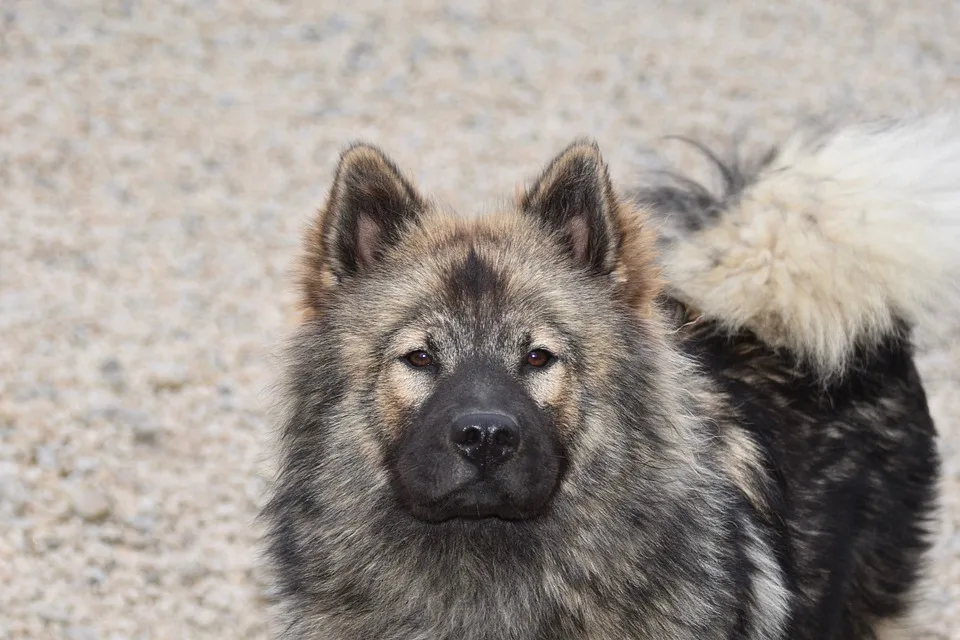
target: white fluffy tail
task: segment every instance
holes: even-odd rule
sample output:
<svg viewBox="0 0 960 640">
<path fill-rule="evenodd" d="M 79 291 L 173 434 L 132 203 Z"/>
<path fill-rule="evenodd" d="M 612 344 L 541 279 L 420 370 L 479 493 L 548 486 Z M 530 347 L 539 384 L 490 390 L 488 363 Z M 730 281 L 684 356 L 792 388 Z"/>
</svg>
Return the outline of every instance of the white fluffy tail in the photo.
<svg viewBox="0 0 960 640">
<path fill-rule="evenodd" d="M 766 158 L 752 174 L 719 163 L 729 192 L 718 198 L 690 183 L 641 191 L 637 198 L 660 214 L 664 226 L 663 265 L 668 285 L 675 295 L 730 330 L 748 328 L 771 346 L 789 349 L 829 378 L 843 373 L 855 348 L 872 346 L 905 323 L 911 326 L 929 321 L 933 312 L 949 307 L 960 311 L 960 114 L 943 113 L 923 118 L 849 127 L 816 136 L 796 136 Z"/>
</svg>

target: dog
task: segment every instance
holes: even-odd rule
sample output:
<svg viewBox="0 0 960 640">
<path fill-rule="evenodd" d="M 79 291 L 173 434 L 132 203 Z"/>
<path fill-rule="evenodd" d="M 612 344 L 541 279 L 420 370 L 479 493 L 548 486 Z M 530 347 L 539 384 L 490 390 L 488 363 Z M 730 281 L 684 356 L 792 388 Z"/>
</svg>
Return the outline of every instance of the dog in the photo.
<svg viewBox="0 0 960 640">
<path fill-rule="evenodd" d="M 939 470 L 936 433 L 913 357 L 913 333 L 956 293 L 960 261 L 960 122 L 950 114 L 848 126 L 794 137 L 752 162 L 716 162 L 726 187 L 717 195 L 682 175 L 622 194 L 614 188 L 597 144 L 580 139 L 561 152 L 504 212 L 471 218 L 444 214 L 378 147 L 357 143 L 343 152 L 325 205 L 306 234 L 299 281 L 303 320 L 291 339 L 283 384 L 278 476 L 262 515 L 267 525 L 266 548 L 278 595 L 278 627 L 281 638 L 339 640 L 867 640 L 909 614 L 924 567 Z"/>
</svg>

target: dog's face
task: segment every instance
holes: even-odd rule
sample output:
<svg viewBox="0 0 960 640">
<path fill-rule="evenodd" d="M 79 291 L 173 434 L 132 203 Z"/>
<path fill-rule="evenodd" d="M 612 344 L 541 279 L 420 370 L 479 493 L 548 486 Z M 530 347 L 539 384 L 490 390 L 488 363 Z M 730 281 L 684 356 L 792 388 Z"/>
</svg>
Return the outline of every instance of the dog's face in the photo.
<svg viewBox="0 0 960 640">
<path fill-rule="evenodd" d="M 382 399 L 403 416 L 394 429 L 397 434 L 389 455 L 397 492 L 414 515 L 426 519 L 501 517 L 509 519 L 529 517 L 539 512 L 553 493 L 564 470 L 565 454 L 560 432 L 563 406 L 557 392 L 564 379 L 562 359 L 568 353 L 558 332 L 547 323 L 526 323 L 516 318 L 499 318 L 488 310 L 497 308 L 495 296 L 467 296 L 465 300 L 443 300 L 435 310 L 389 337 L 391 363 L 385 372 L 383 391 L 392 397 Z M 463 268 L 468 271 L 486 269 L 475 251 L 464 260 Z M 464 285 L 454 272 L 449 292 Z"/>
<path fill-rule="evenodd" d="M 472 221 L 440 215 L 377 149 L 356 146 L 343 155 L 328 203 L 310 237 L 303 286 L 306 311 L 325 332 L 317 348 L 331 352 L 321 368 L 339 367 L 345 382 L 330 443 L 337 456 L 385 473 L 384 484 L 403 509 L 422 521 L 495 518 L 515 520 L 534 518 L 547 509 L 577 451 L 613 437 L 586 426 L 592 387 L 611 377 L 626 358 L 617 350 L 636 341 L 622 333 L 640 322 L 657 286 L 650 267 L 651 241 L 614 194 L 596 147 L 578 143 L 561 154 L 519 200 L 515 211 Z"/>
</svg>

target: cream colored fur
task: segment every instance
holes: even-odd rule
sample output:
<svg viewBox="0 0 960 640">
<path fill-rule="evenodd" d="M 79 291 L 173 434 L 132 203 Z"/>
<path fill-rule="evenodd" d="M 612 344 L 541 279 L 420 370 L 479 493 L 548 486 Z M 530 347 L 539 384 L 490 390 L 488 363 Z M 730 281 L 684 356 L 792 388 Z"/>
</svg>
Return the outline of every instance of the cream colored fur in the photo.
<svg viewBox="0 0 960 640">
<path fill-rule="evenodd" d="M 842 373 L 856 345 L 870 346 L 902 319 L 913 325 L 931 320 L 933 311 L 960 306 L 960 113 L 942 113 L 923 118 L 842 128 L 821 136 L 798 136 L 784 144 L 775 158 L 727 208 L 716 223 L 673 244 L 663 256 L 664 270 L 671 288 L 703 314 L 733 329 L 747 327 L 773 346 L 791 349 L 829 378 Z"/>
</svg>

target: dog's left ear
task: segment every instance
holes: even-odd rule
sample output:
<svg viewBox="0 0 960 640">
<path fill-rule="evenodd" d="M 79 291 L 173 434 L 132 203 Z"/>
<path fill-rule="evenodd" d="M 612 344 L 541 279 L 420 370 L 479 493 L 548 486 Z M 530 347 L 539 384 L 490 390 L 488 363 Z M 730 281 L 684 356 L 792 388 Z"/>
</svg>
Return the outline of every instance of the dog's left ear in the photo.
<svg viewBox="0 0 960 640">
<path fill-rule="evenodd" d="M 616 266 L 622 242 L 620 226 L 617 218 L 618 200 L 609 178 L 608 172 L 596 143 L 584 140 L 578 140 L 561 152 L 520 199 L 519 206 L 523 213 L 536 219 L 544 228 L 557 235 L 564 244 L 571 258 L 578 264 L 597 274 L 610 274 Z"/>
</svg>

